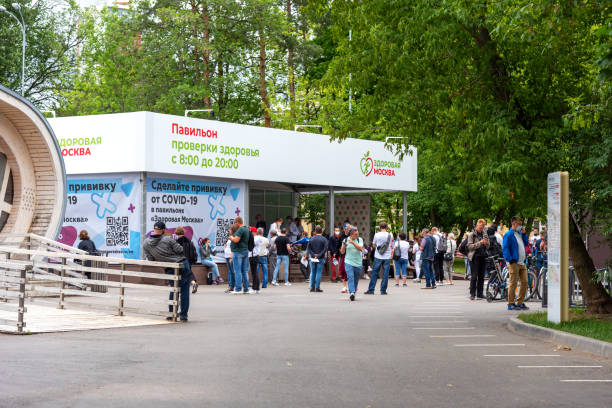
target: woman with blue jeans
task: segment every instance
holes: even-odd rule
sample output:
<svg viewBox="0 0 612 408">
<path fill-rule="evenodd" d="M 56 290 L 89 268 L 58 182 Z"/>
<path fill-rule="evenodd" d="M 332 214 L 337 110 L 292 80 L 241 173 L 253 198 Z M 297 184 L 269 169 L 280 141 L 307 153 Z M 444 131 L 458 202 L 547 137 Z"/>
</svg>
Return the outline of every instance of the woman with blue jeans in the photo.
<svg viewBox="0 0 612 408">
<path fill-rule="evenodd" d="M 345 255 L 344 263 L 348 282 L 348 290 L 350 294 L 350 300 L 354 302 L 357 288 L 362 269 L 362 251 L 364 250 L 362 238 L 359 237 L 359 233 L 357 227 L 353 227 L 349 230 L 348 237 L 343 242 L 340 252 Z"/>
<path fill-rule="evenodd" d="M 396 247 L 399 246 L 400 252 L 400 259 L 394 260 L 395 268 L 395 276 L 396 282 L 395 286 L 399 286 L 399 279 L 400 275 L 402 276 L 403 286 L 406 287 L 408 259 L 408 253 L 410 246 L 406 239 L 406 235 L 403 231 L 399 235 L 399 240 L 395 242 L 391 252 L 394 253 Z"/>
<path fill-rule="evenodd" d="M 217 285 L 223 281 L 220 277 L 218 268 L 216 264 L 212 259 L 212 253 L 214 252 L 214 248 L 210 244 L 210 238 L 203 238 L 202 245 L 199 250 L 200 253 L 201 263 L 203 265 L 211 268 L 213 284 Z"/>
</svg>

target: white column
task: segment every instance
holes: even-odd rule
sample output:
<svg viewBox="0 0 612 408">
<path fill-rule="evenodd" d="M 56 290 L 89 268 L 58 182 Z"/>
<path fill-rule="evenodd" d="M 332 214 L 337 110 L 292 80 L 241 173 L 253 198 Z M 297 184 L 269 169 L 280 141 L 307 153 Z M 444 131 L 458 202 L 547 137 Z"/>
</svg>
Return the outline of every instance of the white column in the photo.
<svg viewBox="0 0 612 408">
<path fill-rule="evenodd" d="M 331 235 L 329 236 L 333 235 L 334 222 L 335 208 L 334 189 L 333 187 L 329 187 L 329 222 L 328 233 Z"/>
<path fill-rule="evenodd" d="M 407 194 L 404 190 L 402 193 L 403 201 L 403 231 L 408 237 L 407 224 Z"/>
</svg>

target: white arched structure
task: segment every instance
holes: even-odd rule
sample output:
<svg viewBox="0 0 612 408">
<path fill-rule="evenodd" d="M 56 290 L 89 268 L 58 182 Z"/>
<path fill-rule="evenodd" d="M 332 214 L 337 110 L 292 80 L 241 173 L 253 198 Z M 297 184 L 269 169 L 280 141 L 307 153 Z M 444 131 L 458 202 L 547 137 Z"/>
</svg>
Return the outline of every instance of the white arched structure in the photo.
<svg viewBox="0 0 612 408">
<path fill-rule="evenodd" d="M 0 232 L 4 235 L 34 233 L 55 240 L 60 230 L 64 215 L 66 191 L 66 177 L 60 149 L 52 130 L 45 118 L 29 101 L 10 90 L 0 85 Z"/>
</svg>

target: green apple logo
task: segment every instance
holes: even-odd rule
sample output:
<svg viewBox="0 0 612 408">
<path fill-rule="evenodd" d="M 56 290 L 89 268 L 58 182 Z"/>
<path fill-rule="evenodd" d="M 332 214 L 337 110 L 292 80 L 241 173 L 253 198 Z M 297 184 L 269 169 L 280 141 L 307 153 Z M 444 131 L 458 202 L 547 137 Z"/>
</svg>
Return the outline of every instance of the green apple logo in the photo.
<svg viewBox="0 0 612 408">
<path fill-rule="evenodd" d="M 362 172 L 365 176 L 369 176 L 372 171 L 374 166 L 373 164 L 373 160 L 370 156 L 370 152 L 368 151 L 363 157 L 360 161 L 360 167 Z"/>
</svg>

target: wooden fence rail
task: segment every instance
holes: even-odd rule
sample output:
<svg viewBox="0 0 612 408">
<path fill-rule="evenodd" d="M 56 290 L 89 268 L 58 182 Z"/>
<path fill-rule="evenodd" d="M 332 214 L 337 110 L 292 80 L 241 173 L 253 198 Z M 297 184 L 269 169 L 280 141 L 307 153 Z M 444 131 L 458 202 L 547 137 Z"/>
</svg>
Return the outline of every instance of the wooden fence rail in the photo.
<svg viewBox="0 0 612 408">
<path fill-rule="evenodd" d="M 10 237 L 14 241 L 7 244 L 6 238 L 0 247 L 0 303 L 0 310 L 15 312 L 15 319 L 0 319 L 0 325 L 16 327 L 18 333 L 23 333 L 26 326 L 25 315 L 27 311 L 25 303 L 28 298 L 58 296 L 58 309 L 75 306 L 81 308 L 115 311 L 118 316 L 133 313 L 170 317 L 173 321 L 177 321 L 179 302 L 179 286 L 181 264 L 94 256 L 64 245 L 33 234 L 27 234 L 17 237 Z M 164 292 L 173 294 L 172 299 L 166 296 L 162 303 L 173 307 L 171 312 L 124 306 L 126 302 L 150 302 L 159 298 L 131 296 L 128 293 L 128 289 L 144 289 Z M 126 282 L 125 277 L 133 277 L 167 281 L 168 286 Z M 173 274 L 136 271 L 127 269 L 134 266 L 173 269 Z M 96 303 L 94 299 L 114 299 L 115 305 Z M 105 267 L 109 263 L 118 264 L 120 269 L 111 269 Z M 87 291 L 94 287 L 103 287 L 104 291 Z M 109 276 L 119 276 L 118 281 L 107 280 Z M 80 298 L 79 301 L 67 300 L 67 296 Z M 115 288 L 119 291 L 108 292 L 107 288 Z M 88 260 L 94 266 L 84 266 Z M 92 279 L 86 277 L 85 273 L 91 273 Z"/>
</svg>

